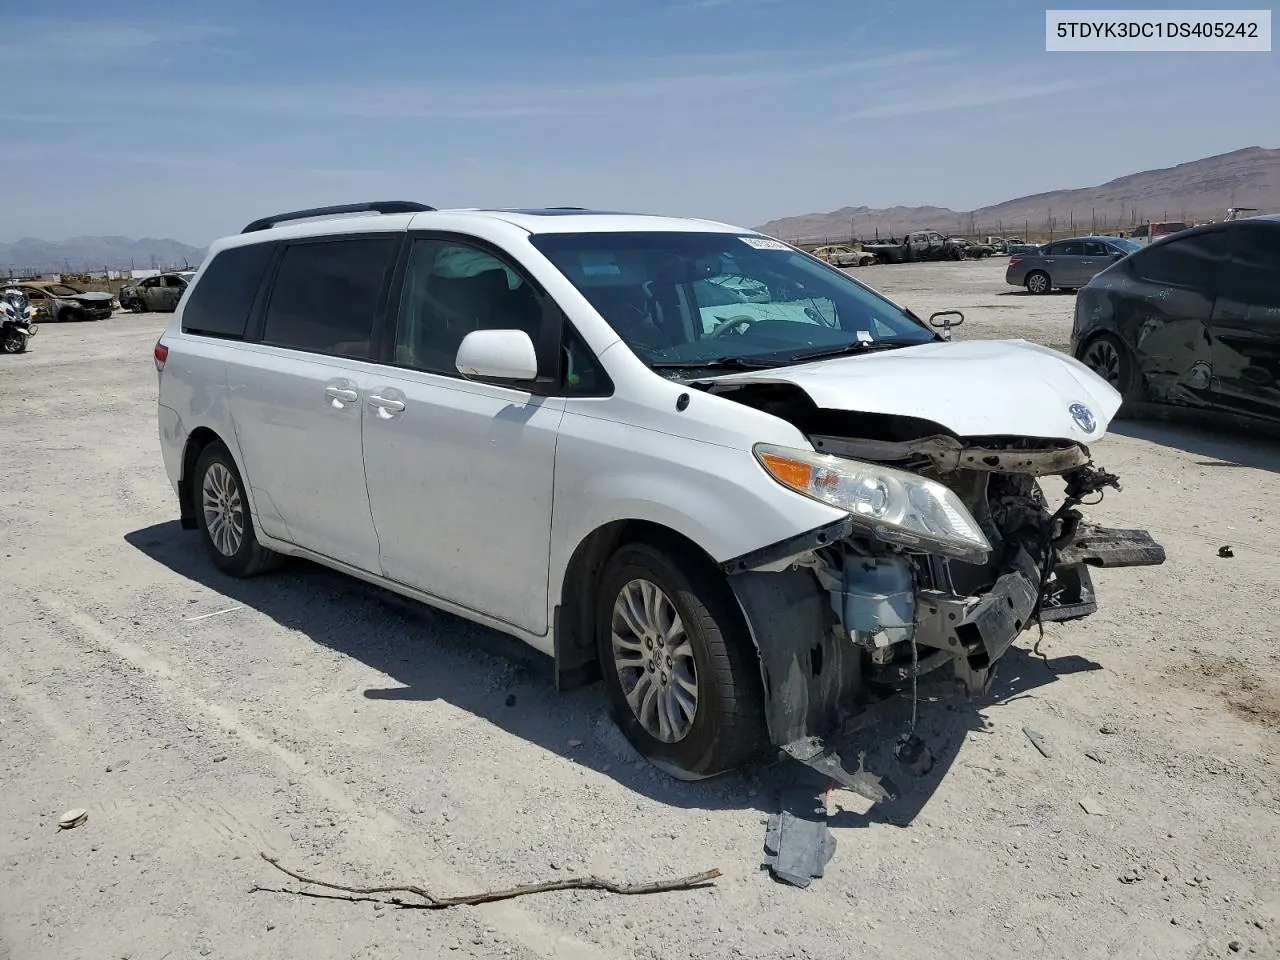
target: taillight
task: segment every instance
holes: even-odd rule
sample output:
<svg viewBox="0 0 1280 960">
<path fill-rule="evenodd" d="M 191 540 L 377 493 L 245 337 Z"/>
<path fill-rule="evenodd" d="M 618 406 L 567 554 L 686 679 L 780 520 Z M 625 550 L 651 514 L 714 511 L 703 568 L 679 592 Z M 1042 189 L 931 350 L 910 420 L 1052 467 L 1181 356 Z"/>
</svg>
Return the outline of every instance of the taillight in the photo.
<svg viewBox="0 0 1280 960">
<path fill-rule="evenodd" d="M 162 372 L 166 362 L 169 349 L 162 341 L 158 341 L 155 346 L 153 352 L 154 360 L 157 372 Z"/>
<path fill-rule="evenodd" d="M 1021 257 L 1014 256 L 1010 258 L 1009 266 L 1014 266 L 1018 264 L 1022 261 Z"/>
</svg>

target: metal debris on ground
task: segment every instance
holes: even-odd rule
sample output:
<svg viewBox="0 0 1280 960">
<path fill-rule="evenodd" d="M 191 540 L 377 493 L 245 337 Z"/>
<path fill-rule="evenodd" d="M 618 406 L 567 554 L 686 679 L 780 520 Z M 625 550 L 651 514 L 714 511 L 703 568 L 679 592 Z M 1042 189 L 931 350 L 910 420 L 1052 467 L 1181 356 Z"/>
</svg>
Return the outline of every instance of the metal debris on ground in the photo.
<svg viewBox="0 0 1280 960">
<path fill-rule="evenodd" d="M 312 891 L 265 887 L 255 884 L 249 891 L 287 894 L 314 898 L 390 904 L 403 909 L 440 909 L 502 901 L 527 895 L 562 890 L 600 890 L 621 895 L 642 895 L 681 890 L 700 889 L 723 874 L 717 868 L 669 881 L 655 881 L 637 884 L 624 884 L 592 876 L 566 878 L 453 897 L 439 897 L 419 885 L 405 884 L 364 887 L 336 883 L 306 876 L 285 866 L 276 858 L 260 851 L 260 856 L 279 871 L 302 883 L 350 894 L 343 896 Z M 408 894 L 420 899 L 407 901 L 391 894 Z"/>
<path fill-rule="evenodd" d="M 1053 754 L 1042 734 L 1025 725 L 1022 729 L 1027 738 L 1038 751 L 1046 758 L 1051 758 Z"/>
<path fill-rule="evenodd" d="M 1084 812 L 1091 815 L 1100 816 L 1106 816 L 1106 809 L 1098 802 L 1084 797 L 1077 802 Z"/>
<path fill-rule="evenodd" d="M 819 737 L 806 737 L 787 744 L 780 749 L 784 754 L 865 798 L 874 802 L 881 802 L 897 798 L 897 788 L 888 778 L 880 777 L 865 768 L 865 751 L 859 754 L 858 770 L 852 771 L 848 770 L 839 754 L 828 748 Z"/>
<path fill-rule="evenodd" d="M 88 812 L 80 808 L 76 808 L 67 811 L 60 817 L 58 825 L 60 829 L 66 830 L 75 828 L 85 823 L 88 818 Z"/>
<path fill-rule="evenodd" d="M 763 865 L 777 881 L 801 888 L 807 888 L 813 879 L 822 877 L 826 865 L 835 853 L 836 841 L 828 828 L 825 793 L 816 796 L 809 790 L 798 788 L 784 795 L 782 809 L 768 818 L 764 845 L 765 857 Z"/>
<path fill-rule="evenodd" d="M 934 763 L 933 754 L 925 741 L 916 734 L 909 732 L 903 734 L 897 739 L 895 747 L 895 756 L 906 770 L 914 776 L 925 776 L 932 770 Z"/>
<path fill-rule="evenodd" d="M 1087 751 L 1083 754 L 1088 758 L 1100 764 L 1105 764 L 1105 760 L 1101 756 L 1094 752 L 1090 751 Z"/>
<path fill-rule="evenodd" d="M 242 606 L 233 606 L 227 608 L 191 617 L 187 617 L 183 618 L 185 622 L 195 622 L 200 621 L 240 610 Z"/>
<path fill-rule="evenodd" d="M 1234 553 L 1230 545 L 1224 545 L 1219 548 L 1218 555 L 1221 558 L 1230 558 L 1234 556 Z"/>
</svg>

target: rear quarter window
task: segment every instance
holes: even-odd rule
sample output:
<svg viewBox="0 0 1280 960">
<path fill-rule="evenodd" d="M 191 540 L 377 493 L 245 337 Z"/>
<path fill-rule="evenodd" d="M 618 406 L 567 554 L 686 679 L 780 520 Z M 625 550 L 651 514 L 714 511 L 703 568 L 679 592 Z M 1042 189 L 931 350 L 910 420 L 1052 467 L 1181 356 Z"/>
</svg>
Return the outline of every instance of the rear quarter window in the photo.
<svg viewBox="0 0 1280 960">
<path fill-rule="evenodd" d="M 1148 247 L 1132 256 L 1131 261 L 1133 272 L 1142 279 L 1154 283 L 1210 291 L 1214 285 L 1219 264 L 1225 259 L 1226 249 L 1225 237 L 1223 231 L 1212 231 L 1162 243 Z"/>
<path fill-rule="evenodd" d="M 230 338 L 243 338 L 253 302 L 275 248 L 273 243 L 256 243 L 224 250 L 214 256 L 197 283 L 190 290 L 182 319 L 182 332 Z"/>
</svg>

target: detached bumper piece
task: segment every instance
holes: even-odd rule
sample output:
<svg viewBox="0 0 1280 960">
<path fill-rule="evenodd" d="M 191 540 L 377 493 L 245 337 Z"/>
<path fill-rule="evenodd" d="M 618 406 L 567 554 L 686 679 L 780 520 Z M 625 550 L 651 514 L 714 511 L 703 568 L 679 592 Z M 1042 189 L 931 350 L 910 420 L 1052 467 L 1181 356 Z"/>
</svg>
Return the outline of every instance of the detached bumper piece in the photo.
<svg viewBox="0 0 1280 960">
<path fill-rule="evenodd" d="M 1071 543 L 1058 551 L 1058 563 L 1064 565 L 1079 563 L 1101 568 L 1158 565 L 1165 563 L 1166 555 L 1164 549 L 1146 530 L 1105 528 L 1081 522 Z"/>
</svg>

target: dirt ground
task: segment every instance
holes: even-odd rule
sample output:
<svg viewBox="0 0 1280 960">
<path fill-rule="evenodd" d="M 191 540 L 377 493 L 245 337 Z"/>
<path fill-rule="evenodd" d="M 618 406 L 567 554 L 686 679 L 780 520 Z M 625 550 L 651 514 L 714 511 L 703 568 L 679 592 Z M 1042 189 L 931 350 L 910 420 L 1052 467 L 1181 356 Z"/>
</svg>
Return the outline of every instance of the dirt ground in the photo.
<svg viewBox="0 0 1280 960">
<path fill-rule="evenodd" d="M 760 870 L 763 822 L 797 769 L 776 765 L 697 784 L 673 783 L 639 760 L 607 719 L 599 687 L 556 695 L 547 661 L 512 641 L 301 562 L 251 582 L 223 578 L 205 561 L 195 534 L 181 531 L 156 442 L 153 345 L 168 317 L 121 314 L 100 323 L 43 326 L 26 356 L 0 356 L 0 763 L 0 959 L 22 960 L 232 958 L 735 958 L 962 957 L 1183 958 L 1280 954 L 1280 595 L 1275 588 L 1280 532 L 1280 448 L 1264 442 L 1149 423 L 1120 422 L 1094 453 L 1125 485 L 1090 512 L 1108 525 L 1148 527 L 1169 551 L 1165 566 L 1097 572 L 1101 611 L 1085 622 L 1049 627 L 1037 658 L 1029 634 L 1007 658 L 991 698 L 970 704 L 921 704 L 919 727 L 939 762 L 921 779 L 890 769 L 906 795 L 881 809 L 842 791 L 832 794 L 835 859 L 807 891 L 778 885 Z M 1032 297 L 1004 285 L 1002 261 L 866 268 L 855 274 L 922 313 L 958 306 L 968 318 L 956 338 L 1022 337 L 1060 346 L 1068 340 L 1073 296 Z M 299 888 L 258 856 L 265 850 L 295 869 L 351 884 L 422 883 L 442 895 L 587 874 L 638 883 L 719 868 L 724 875 L 705 889 L 647 896 L 561 891 L 493 905 L 430 911 L 261 891 Z M 58 817 L 73 807 L 89 811 L 83 826 L 59 831 Z M 1041 756 L 1022 729 L 1040 732 L 1052 755 Z M 891 742 L 904 720 L 876 731 Z"/>
</svg>

